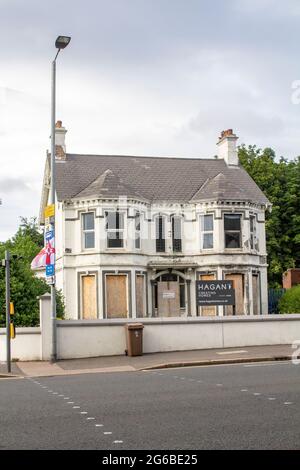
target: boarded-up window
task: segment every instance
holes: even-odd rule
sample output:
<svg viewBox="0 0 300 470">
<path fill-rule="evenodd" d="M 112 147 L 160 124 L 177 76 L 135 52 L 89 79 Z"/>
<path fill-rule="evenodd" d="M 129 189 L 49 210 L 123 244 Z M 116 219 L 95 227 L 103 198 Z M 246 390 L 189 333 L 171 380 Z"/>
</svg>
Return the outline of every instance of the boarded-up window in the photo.
<svg viewBox="0 0 300 470">
<path fill-rule="evenodd" d="M 198 315 L 205 316 L 216 316 L 217 314 L 217 307 L 215 306 L 199 306 L 198 309 Z M 205 280 L 210 281 L 215 280 L 216 278 L 214 273 L 210 274 L 199 274 L 198 279 L 200 280 L 207 281 Z"/>
<path fill-rule="evenodd" d="M 260 295 L 259 280 L 259 276 L 255 274 L 253 275 L 252 276 L 252 282 L 253 302 L 253 314 L 255 315 L 259 315 L 260 313 Z"/>
<path fill-rule="evenodd" d="M 141 274 L 136 274 L 136 316 L 138 317 L 142 317 L 146 316 L 146 292 L 145 279 L 145 275 Z"/>
<path fill-rule="evenodd" d="M 85 275 L 81 277 L 81 299 L 82 319 L 97 319 L 97 303 L 96 280 L 96 275 Z"/>
<path fill-rule="evenodd" d="M 128 313 L 127 302 L 127 275 L 123 274 L 115 275 L 107 274 L 105 278 L 106 280 L 106 314 L 107 318 L 126 318 Z"/>
<path fill-rule="evenodd" d="M 244 305 L 244 278 L 243 274 L 226 274 L 225 277 L 226 280 L 232 280 L 233 282 L 233 287 L 235 290 L 235 305 L 233 306 L 226 306 L 225 309 L 225 314 L 228 315 L 243 315 L 245 314 Z"/>
</svg>

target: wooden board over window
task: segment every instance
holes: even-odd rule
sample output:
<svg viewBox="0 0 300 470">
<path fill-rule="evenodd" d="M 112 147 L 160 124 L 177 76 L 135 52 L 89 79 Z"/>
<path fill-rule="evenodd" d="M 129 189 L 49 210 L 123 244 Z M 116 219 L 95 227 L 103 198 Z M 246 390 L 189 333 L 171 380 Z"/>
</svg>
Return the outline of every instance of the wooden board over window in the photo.
<svg viewBox="0 0 300 470">
<path fill-rule="evenodd" d="M 145 307 L 146 305 L 146 300 L 145 279 L 145 275 L 141 274 L 136 274 L 136 316 L 139 317 L 143 317 L 146 315 L 146 311 Z"/>
<path fill-rule="evenodd" d="M 127 274 L 119 274 L 113 275 L 107 274 L 105 278 L 106 280 L 106 314 L 107 318 L 125 318 L 128 316 L 127 299 Z"/>
<path fill-rule="evenodd" d="M 226 274 L 225 277 L 226 280 L 232 280 L 233 282 L 233 287 L 235 290 L 235 306 L 226 306 L 225 309 L 225 314 L 228 315 L 243 315 L 245 314 L 244 305 L 244 275 L 242 274 Z"/>
<path fill-rule="evenodd" d="M 158 283 L 158 316 L 164 316 L 169 317 L 176 316 L 180 316 L 180 290 L 178 281 L 163 281 Z"/>
<path fill-rule="evenodd" d="M 260 297 L 259 280 L 259 276 L 257 275 L 252 275 L 252 283 L 253 303 L 253 314 L 255 315 L 259 315 L 260 313 Z"/>
<path fill-rule="evenodd" d="M 82 319 L 97 319 L 97 303 L 96 280 L 96 275 L 85 275 L 81 277 L 82 306 Z"/>
<path fill-rule="evenodd" d="M 202 307 L 198 307 L 201 316 L 216 316 L 217 314 L 217 307 L 215 306 L 200 306 Z M 206 281 L 211 281 L 216 279 L 215 274 L 200 274 L 199 276 L 199 280 Z"/>
</svg>

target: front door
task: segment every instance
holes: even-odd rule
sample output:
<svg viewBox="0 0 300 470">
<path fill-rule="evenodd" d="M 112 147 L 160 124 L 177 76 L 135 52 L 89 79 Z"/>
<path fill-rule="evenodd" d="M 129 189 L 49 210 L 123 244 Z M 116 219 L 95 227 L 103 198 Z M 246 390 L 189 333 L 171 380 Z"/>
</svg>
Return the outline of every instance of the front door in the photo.
<svg viewBox="0 0 300 470">
<path fill-rule="evenodd" d="M 245 311 L 244 310 L 244 276 L 241 274 L 226 274 L 225 277 L 226 280 L 232 280 L 233 282 L 233 287 L 235 290 L 235 306 L 227 306 L 225 307 L 226 315 L 244 315 Z"/>
<path fill-rule="evenodd" d="M 127 305 L 127 275 L 122 274 L 114 275 L 106 275 L 106 314 L 107 318 L 126 318 L 128 310 Z"/>
<path fill-rule="evenodd" d="M 97 319 L 97 305 L 96 282 L 96 275 L 85 275 L 81 277 L 82 287 L 82 319 Z"/>
<path fill-rule="evenodd" d="M 169 317 L 176 316 L 180 316 L 180 290 L 178 281 L 159 281 L 158 284 L 158 316 L 164 316 Z"/>
</svg>

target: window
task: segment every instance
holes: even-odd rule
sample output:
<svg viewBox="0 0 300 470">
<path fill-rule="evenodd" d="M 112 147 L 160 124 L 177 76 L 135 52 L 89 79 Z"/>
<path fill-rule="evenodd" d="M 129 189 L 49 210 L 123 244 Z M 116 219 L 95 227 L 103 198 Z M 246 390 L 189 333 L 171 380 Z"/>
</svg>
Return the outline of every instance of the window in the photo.
<svg viewBox="0 0 300 470">
<path fill-rule="evenodd" d="M 224 214 L 224 220 L 225 242 L 225 248 L 240 248 L 241 246 L 241 215 L 237 214 Z"/>
<path fill-rule="evenodd" d="M 201 227 L 202 237 L 201 248 L 204 249 L 212 249 L 213 247 L 213 234 L 214 224 L 213 215 L 211 214 L 209 215 L 205 215 L 201 217 Z"/>
<path fill-rule="evenodd" d="M 140 249 L 141 247 L 141 217 L 139 212 L 136 212 L 135 219 L 135 247 L 136 249 Z"/>
<path fill-rule="evenodd" d="M 172 219 L 172 243 L 173 251 L 176 252 L 181 252 L 182 250 L 182 245 L 181 226 L 181 217 L 179 216 L 173 216 Z"/>
<path fill-rule="evenodd" d="M 160 216 L 156 218 L 156 252 L 165 252 L 165 218 L 161 216 Z"/>
<path fill-rule="evenodd" d="M 94 216 L 94 212 L 88 212 L 90 213 L 86 213 L 82 214 L 82 218 L 83 240 L 83 245 L 84 249 L 91 249 L 95 247 L 95 231 Z"/>
<path fill-rule="evenodd" d="M 107 242 L 107 248 L 122 248 L 124 245 L 124 214 L 117 211 L 113 211 L 109 212 L 105 212 L 106 220 Z"/>
<path fill-rule="evenodd" d="M 254 215 L 250 215 L 250 246 L 251 250 L 256 249 L 258 249 L 256 235 L 256 230 L 255 217 Z"/>
</svg>

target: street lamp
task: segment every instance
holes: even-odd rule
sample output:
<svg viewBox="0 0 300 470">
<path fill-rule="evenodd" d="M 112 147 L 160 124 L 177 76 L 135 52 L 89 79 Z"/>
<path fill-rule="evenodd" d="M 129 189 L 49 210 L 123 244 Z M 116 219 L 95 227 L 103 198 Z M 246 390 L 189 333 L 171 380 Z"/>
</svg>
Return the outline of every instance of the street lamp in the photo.
<svg viewBox="0 0 300 470">
<path fill-rule="evenodd" d="M 72 37 L 64 36 L 58 36 L 55 42 L 55 46 L 58 50 L 56 55 L 52 63 L 51 92 L 51 176 L 50 199 L 50 204 L 55 206 L 55 123 L 56 119 L 55 115 L 56 95 L 56 60 L 60 51 L 66 47 L 69 43 Z M 55 270 L 54 268 L 53 282 L 51 285 L 51 303 L 52 337 L 52 343 L 51 360 L 53 363 L 56 359 L 56 308 L 55 285 Z M 53 227 L 54 237 L 55 235 L 55 215 L 54 213 Z M 55 265 L 55 254 L 54 256 L 54 267 Z"/>
</svg>

